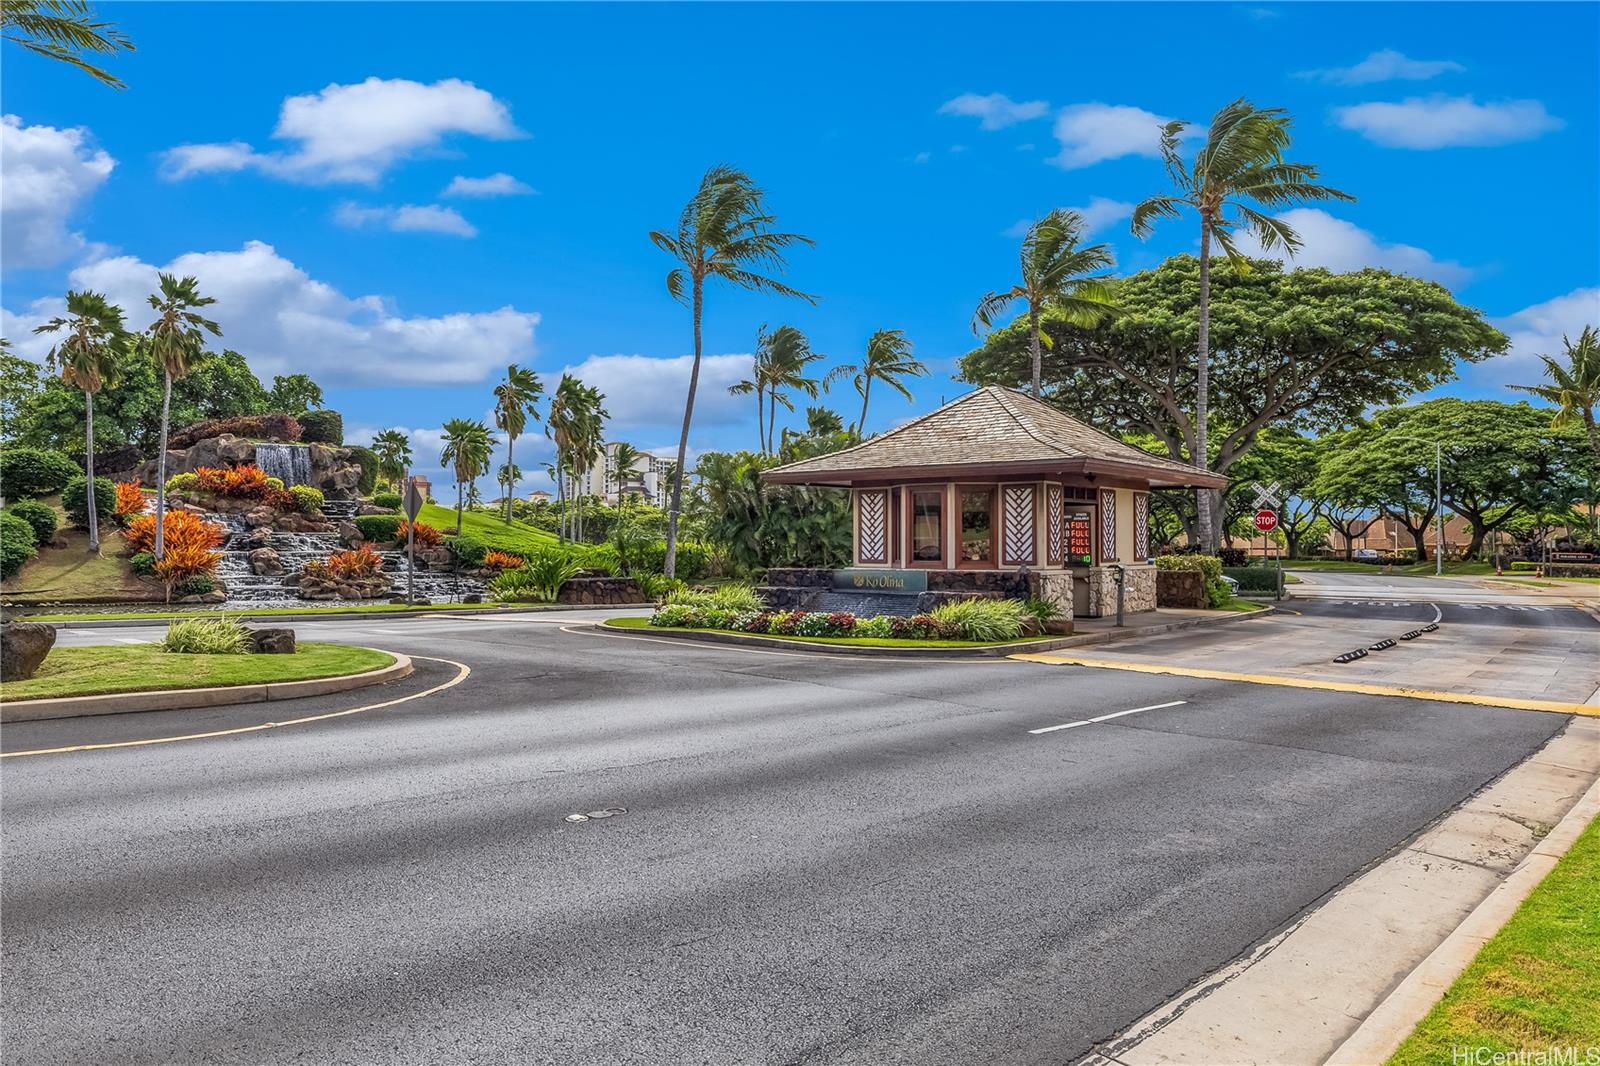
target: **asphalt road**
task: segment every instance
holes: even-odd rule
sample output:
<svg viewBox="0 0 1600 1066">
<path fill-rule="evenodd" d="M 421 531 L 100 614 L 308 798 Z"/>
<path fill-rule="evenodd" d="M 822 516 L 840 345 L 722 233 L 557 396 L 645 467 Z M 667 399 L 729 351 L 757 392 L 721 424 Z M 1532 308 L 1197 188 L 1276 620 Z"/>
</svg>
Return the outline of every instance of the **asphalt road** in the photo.
<svg viewBox="0 0 1600 1066">
<path fill-rule="evenodd" d="M 313 724 L 194 741 L 5 759 L 0 779 L 5 859 L 0 977 L 6 1063 L 1065 1063 L 1264 937 L 1543 743 L 1567 721 L 1560 715 L 1007 661 L 917 662 L 748 651 L 571 632 L 549 622 L 449 619 L 302 624 L 303 631 L 471 665 L 466 681 L 429 697 Z M 449 681 L 459 668 L 427 659 L 415 677 L 382 689 L 287 704 L 7 725 L 7 752 L 216 730 L 387 700 Z M 68 639 L 146 639 L 151 633 L 128 628 Z M 1040 733 L 1029 731 L 1150 706 L 1107 721 Z M 610 809 L 614 816 L 570 823 L 569 815 Z"/>
</svg>

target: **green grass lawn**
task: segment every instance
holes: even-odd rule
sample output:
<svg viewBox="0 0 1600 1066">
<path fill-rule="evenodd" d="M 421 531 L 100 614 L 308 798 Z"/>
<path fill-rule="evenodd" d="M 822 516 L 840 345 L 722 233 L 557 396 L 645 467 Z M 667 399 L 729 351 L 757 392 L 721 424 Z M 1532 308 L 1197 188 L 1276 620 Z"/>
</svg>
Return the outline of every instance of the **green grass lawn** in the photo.
<svg viewBox="0 0 1600 1066">
<path fill-rule="evenodd" d="M 1384 563 L 1365 563 L 1334 559 L 1317 559 L 1313 560 L 1285 560 L 1283 569 L 1322 572 L 1346 572 L 1380 574 L 1384 573 Z M 1491 563 L 1475 561 L 1446 561 L 1443 568 L 1444 576 L 1471 576 L 1492 575 L 1495 571 Z M 1397 564 L 1393 566 L 1392 573 L 1414 576 L 1432 576 L 1435 572 L 1435 563 L 1431 560 L 1419 563 Z"/>
<path fill-rule="evenodd" d="M 168 610 L 62 613 L 17 614 L 19 620 L 56 623 L 93 621 L 185 619 L 199 617 L 220 617 L 225 613 L 229 618 L 244 619 L 267 617 L 314 617 L 349 613 L 364 614 L 422 614 L 441 611 L 491 611 L 508 609 L 510 605 L 491 603 L 474 604 L 444 603 L 422 606 L 382 603 L 352 603 L 346 606 L 262 608 L 220 613 L 216 607 Z M 519 605 L 520 609 L 529 609 L 529 605 Z"/>
<path fill-rule="evenodd" d="M 519 521 L 508 524 L 498 516 L 464 510 L 462 517 L 462 532 L 475 537 L 491 549 L 505 551 L 525 556 L 559 546 L 559 538 L 554 534 Z M 419 514 L 419 521 L 440 529 L 454 528 L 456 524 L 455 509 L 428 503 Z"/>
<path fill-rule="evenodd" d="M 331 644 L 303 643 L 293 655 L 250 654 L 234 655 L 178 654 L 162 652 L 156 644 L 61 648 L 52 650 L 33 678 L 0 684 L 0 698 L 15 700 L 291 681 L 359 673 L 385 666 L 394 661 L 391 654 L 370 649 Z"/>
<path fill-rule="evenodd" d="M 87 532 L 70 529 L 59 530 L 52 545 L 40 548 L 37 556 L 0 587 L 6 602 L 16 604 L 51 602 L 161 602 L 165 596 L 158 585 L 142 581 L 129 570 L 122 533 L 103 527 L 99 555 L 89 554 Z"/>
<path fill-rule="evenodd" d="M 1212 609 L 1224 612 L 1245 613 L 1263 609 L 1267 604 L 1239 598 L 1234 598 L 1222 606 Z"/>
<path fill-rule="evenodd" d="M 1498 1053 L 1576 1047 L 1579 1063 L 1587 1051 L 1600 1047 L 1600 820 L 1591 823 L 1567 854 L 1478 955 L 1390 1060 L 1390 1066 L 1422 1066 L 1449 1062 L 1454 1048 L 1486 1048 Z"/>
<path fill-rule="evenodd" d="M 909 640 L 889 638 L 842 637 L 820 637 L 762 634 L 734 634 L 789 642 L 896 648 L 977 648 L 1028 644 L 1057 638 L 1048 636 L 1026 637 L 1014 641 L 982 642 L 955 640 Z M 646 617 L 629 617 L 609 620 L 604 625 L 617 628 L 634 629 L 651 629 L 658 632 L 699 633 L 729 632 L 721 630 L 696 629 L 684 627 L 651 627 Z"/>
</svg>

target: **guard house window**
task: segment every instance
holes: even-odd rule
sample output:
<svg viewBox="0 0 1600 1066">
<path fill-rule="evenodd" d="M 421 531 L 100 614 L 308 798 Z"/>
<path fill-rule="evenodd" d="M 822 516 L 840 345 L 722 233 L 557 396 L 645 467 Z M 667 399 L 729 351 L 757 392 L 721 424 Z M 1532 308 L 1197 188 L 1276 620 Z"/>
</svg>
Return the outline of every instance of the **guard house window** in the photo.
<svg viewBox="0 0 1600 1066">
<path fill-rule="evenodd" d="M 992 564 L 994 555 L 994 530 L 993 515 L 994 493 L 992 489 L 973 490 L 963 489 L 958 494 L 960 505 L 960 562 L 966 564 Z"/>
<path fill-rule="evenodd" d="M 1066 564 L 1070 566 L 1084 566 L 1093 565 L 1094 507 L 1069 502 L 1066 506 L 1065 518 L 1066 534 Z"/>
<path fill-rule="evenodd" d="M 912 499 L 912 559 L 916 562 L 938 562 L 942 560 L 943 523 L 942 508 L 943 496 L 941 492 L 914 492 Z"/>
</svg>

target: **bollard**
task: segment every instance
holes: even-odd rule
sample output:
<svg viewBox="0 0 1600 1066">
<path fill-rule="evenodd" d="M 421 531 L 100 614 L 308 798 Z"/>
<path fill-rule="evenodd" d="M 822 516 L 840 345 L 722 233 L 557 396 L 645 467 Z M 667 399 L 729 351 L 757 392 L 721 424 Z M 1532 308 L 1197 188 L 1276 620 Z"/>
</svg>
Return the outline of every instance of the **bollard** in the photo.
<svg viewBox="0 0 1600 1066">
<path fill-rule="evenodd" d="M 1116 615 L 1116 627 L 1124 627 L 1124 590 L 1125 568 L 1123 564 L 1117 562 L 1114 579 L 1117 590 Z"/>
</svg>

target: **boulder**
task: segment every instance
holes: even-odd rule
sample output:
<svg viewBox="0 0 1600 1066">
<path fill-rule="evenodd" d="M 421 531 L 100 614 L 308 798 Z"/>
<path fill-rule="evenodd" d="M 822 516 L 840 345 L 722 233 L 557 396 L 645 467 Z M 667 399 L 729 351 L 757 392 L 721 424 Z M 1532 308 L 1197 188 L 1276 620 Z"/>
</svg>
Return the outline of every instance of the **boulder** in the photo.
<svg viewBox="0 0 1600 1066">
<path fill-rule="evenodd" d="M 284 573 L 284 568 L 279 553 L 271 547 L 261 547 L 249 552 L 249 563 L 254 574 L 261 576 L 276 576 Z"/>
<path fill-rule="evenodd" d="M 262 526 L 251 530 L 241 542 L 241 547 L 252 552 L 256 550 L 270 548 L 273 542 L 273 530 L 267 526 Z"/>
<path fill-rule="evenodd" d="M 271 526 L 277 516 L 275 512 L 271 507 L 263 505 L 252 508 L 244 516 L 244 522 L 251 527 L 262 527 Z"/>
<path fill-rule="evenodd" d="M 13 681 L 31 678 L 56 642 L 56 629 L 48 624 L 22 622 L 0 623 L 0 680 Z"/>
<path fill-rule="evenodd" d="M 336 528 L 342 544 L 347 548 L 355 548 L 364 543 L 364 538 L 359 529 L 352 522 L 342 521 L 337 523 Z"/>
<path fill-rule="evenodd" d="M 329 532 L 335 527 L 318 513 L 311 515 L 290 512 L 276 515 L 272 522 L 275 529 L 291 532 Z"/>
<path fill-rule="evenodd" d="M 249 630 L 249 637 L 253 652 L 259 654 L 294 654 L 296 650 L 296 640 L 294 630 L 287 628 L 260 628 Z"/>
<path fill-rule="evenodd" d="M 336 499 L 354 498 L 359 485 L 361 470 L 359 465 L 350 461 L 348 449 L 317 443 L 309 444 L 311 475 L 311 483 L 330 497 Z"/>
</svg>

